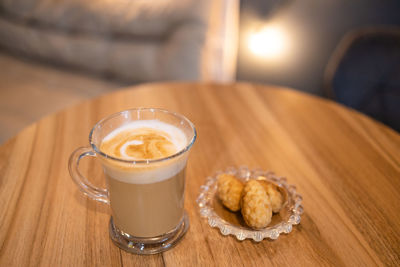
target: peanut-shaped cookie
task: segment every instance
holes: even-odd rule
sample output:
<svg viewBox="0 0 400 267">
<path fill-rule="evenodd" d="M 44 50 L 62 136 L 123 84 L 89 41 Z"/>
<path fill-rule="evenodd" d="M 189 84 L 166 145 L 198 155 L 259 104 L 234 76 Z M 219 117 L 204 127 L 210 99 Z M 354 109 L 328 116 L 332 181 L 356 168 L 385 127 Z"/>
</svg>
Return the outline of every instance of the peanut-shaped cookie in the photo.
<svg viewBox="0 0 400 267">
<path fill-rule="evenodd" d="M 278 213 L 280 210 L 283 204 L 283 199 L 282 195 L 278 189 L 277 186 L 267 181 L 263 180 L 257 180 L 261 183 L 270 199 L 272 210 L 274 213 Z"/>
<path fill-rule="evenodd" d="M 222 202 L 225 207 L 232 211 L 238 211 L 240 208 L 240 200 L 243 188 L 243 184 L 240 180 L 233 176 L 228 174 L 222 174 L 218 176 L 218 180 L 217 184 L 218 188 L 218 196 Z"/>
<path fill-rule="evenodd" d="M 266 227 L 271 221 L 272 215 L 272 210 L 270 201 L 268 196 L 265 190 L 262 185 L 258 181 L 254 180 L 249 180 L 245 185 L 243 189 L 242 195 L 241 206 L 241 211 L 243 218 L 247 225 L 254 229 L 258 229 Z"/>
</svg>

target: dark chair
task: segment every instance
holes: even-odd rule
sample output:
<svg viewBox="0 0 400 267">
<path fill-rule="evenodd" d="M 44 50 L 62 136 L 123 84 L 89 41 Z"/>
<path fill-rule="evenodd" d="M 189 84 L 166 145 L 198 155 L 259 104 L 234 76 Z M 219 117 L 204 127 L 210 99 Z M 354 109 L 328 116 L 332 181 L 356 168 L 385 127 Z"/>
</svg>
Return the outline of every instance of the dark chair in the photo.
<svg viewBox="0 0 400 267">
<path fill-rule="evenodd" d="M 400 28 L 369 28 L 360 30 L 353 31 L 345 35 L 335 50 L 328 64 L 325 73 L 324 84 L 325 93 L 330 97 L 341 103 L 364 113 L 386 124 L 396 130 L 400 132 Z"/>
</svg>

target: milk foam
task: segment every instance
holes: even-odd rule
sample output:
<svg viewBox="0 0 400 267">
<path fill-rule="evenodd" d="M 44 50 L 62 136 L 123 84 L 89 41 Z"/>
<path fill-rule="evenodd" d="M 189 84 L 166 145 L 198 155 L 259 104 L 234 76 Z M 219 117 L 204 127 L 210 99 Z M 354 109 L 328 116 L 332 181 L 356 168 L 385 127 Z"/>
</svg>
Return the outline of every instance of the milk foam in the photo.
<svg viewBox="0 0 400 267">
<path fill-rule="evenodd" d="M 103 166 L 107 175 L 122 182 L 136 184 L 145 184 L 158 182 L 170 178 L 178 173 L 186 166 L 187 155 L 186 153 L 175 158 L 159 162 L 151 163 L 151 158 L 149 163 L 138 163 L 134 164 L 117 162 L 112 160 L 107 160 Z M 139 120 L 124 125 L 116 129 L 103 138 L 102 142 L 110 142 L 120 134 L 128 131 L 133 133 L 141 130 L 144 128 L 154 129 L 155 131 L 164 132 L 168 139 L 174 146 L 176 151 L 171 155 L 184 149 L 187 144 L 187 138 L 183 131 L 172 125 L 156 120 Z M 120 150 L 120 158 L 127 160 L 144 160 L 139 158 L 134 158 L 130 156 L 126 152 L 129 146 L 139 146 L 143 144 L 143 140 L 129 140 L 121 145 Z"/>
<path fill-rule="evenodd" d="M 138 120 L 125 124 L 111 132 L 105 137 L 104 136 L 103 141 L 107 141 L 111 139 L 121 132 L 128 130 L 133 130 L 141 128 L 150 128 L 164 132 L 168 133 L 173 139 L 173 142 L 179 147 L 183 148 L 186 144 L 186 137 L 182 130 L 170 124 L 157 120 Z"/>
<path fill-rule="evenodd" d="M 131 165 L 131 168 L 119 168 L 116 165 L 107 163 L 103 164 L 104 171 L 110 178 L 118 180 L 125 183 L 134 184 L 149 184 L 163 181 L 173 177 L 181 171 L 186 165 L 187 158 L 187 154 L 182 156 L 178 159 L 172 159 L 172 162 L 166 164 L 154 163 L 149 163 L 152 165 L 148 167 L 142 166 L 137 166 Z"/>
<path fill-rule="evenodd" d="M 186 146 L 187 142 L 185 134 L 181 130 L 174 126 L 157 120 L 141 120 L 126 124 L 116 129 L 110 133 L 102 140 L 101 149 L 103 152 L 109 155 L 126 160 L 141 160 L 161 158 L 167 157 L 180 151 Z"/>
</svg>

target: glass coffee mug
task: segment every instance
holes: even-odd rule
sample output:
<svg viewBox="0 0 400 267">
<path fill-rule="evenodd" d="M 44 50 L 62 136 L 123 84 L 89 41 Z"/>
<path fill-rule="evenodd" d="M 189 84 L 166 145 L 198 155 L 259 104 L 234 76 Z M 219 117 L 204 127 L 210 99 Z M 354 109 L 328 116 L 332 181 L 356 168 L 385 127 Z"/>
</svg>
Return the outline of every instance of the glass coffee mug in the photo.
<svg viewBox="0 0 400 267">
<path fill-rule="evenodd" d="M 71 154 L 69 161 L 69 171 L 72 178 L 84 194 L 93 199 L 110 205 L 112 214 L 110 219 L 109 228 L 110 237 L 117 246 L 129 252 L 140 254 L 152 254 L 164 251 L 174 246 L 187 231 L 189 224 L 188 217 L 184 209 L 185 175 L 186 165 L 189 152 L 196 138 L 196 130 L 193 124 L 184 116 L 165 110 L 150 108 L 139 108 L 119 112 L 103 119 L 96 124 L 91 131 L 89 137 L 90 147 L 80 147 Z M 159 158 L 135 160 L 118 157 L 105 153 L 100 150 L 101 143 L 114 131 L 136 122 L 146 125 L 150 122 L 160 123 L 167 127 L 172 126 L 184 141 L 180 149 L 174 154 Z M 82 158 L 87 156 L 96 157 L 102 165 L 106 179 L 107 189 L 99 188 L 90 183 L 79 171 L 79 163 Z M 133 146 L 138 145 L 137 141 L 131 141 L 122 146 Z"/>
</svg>

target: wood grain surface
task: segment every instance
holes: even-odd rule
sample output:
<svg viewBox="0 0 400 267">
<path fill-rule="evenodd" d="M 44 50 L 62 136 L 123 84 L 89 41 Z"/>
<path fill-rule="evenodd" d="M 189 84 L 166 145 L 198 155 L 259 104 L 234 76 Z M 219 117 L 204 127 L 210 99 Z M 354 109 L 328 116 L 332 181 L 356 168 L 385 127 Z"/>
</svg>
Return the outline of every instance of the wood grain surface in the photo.
<svg viewBox="0 0 400 267">
<path fill-rule="evenodd" d="M 143 85 L 116 92 L 78 105 L 49 116 L 28 127 L 0 147 L 0 266 L 191 266 L 332 265 L 337 266 L 400 265 L 400 138 L 399 134 L 365 116 L 329 101 L 283 88 L 242 83 L 225 85 L 181 83 L 160 83 Z M 190 229 L 181 242 L 173 249 L 159 255 L 143 256 L 129 254 L 114 246 L 108 235 L 109 207 L 89 199 L 80 193 L 70 177 L 67 168 L 68 157 L 75 148 L 88 145 L 88 133 L 98 120 L 112 113 L 134 107 L 160 107 L 184 114 L 195 124 L 198 132 L 198 139 L 191 153 L 188 165 L 185 207 L 190 217 Z M 289 235 L 282 235 L 275 241 L 265 240 L 259 243 L 247 240 L 240 242 L 231 236 L 224 236 L 200 217 L 196 201 L 199 191 L 207 176 L 227 167 L 240 165 L 272 171 L 287 178 L 303 196 L 304 213 L 300 224 Z M 104 183 L 100 165 L 93 159 L 87 159 L 82 166 L 83 173 L 98 185 Z"/>
</svg>

